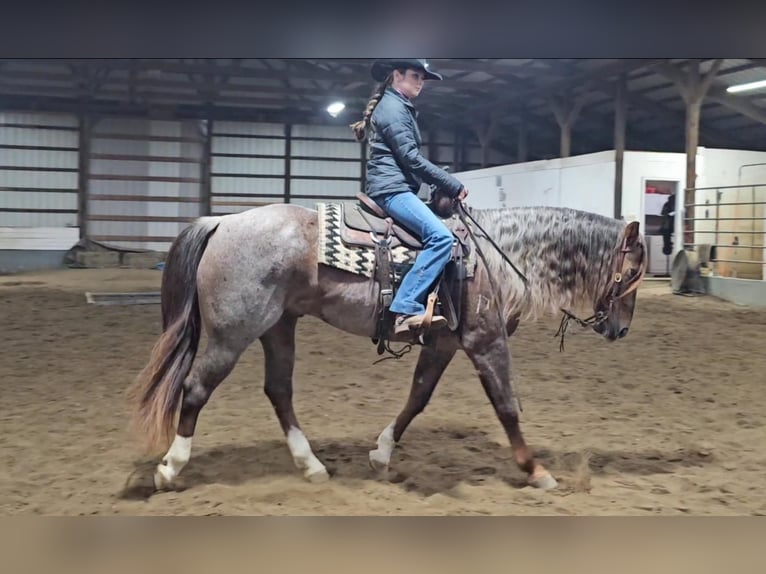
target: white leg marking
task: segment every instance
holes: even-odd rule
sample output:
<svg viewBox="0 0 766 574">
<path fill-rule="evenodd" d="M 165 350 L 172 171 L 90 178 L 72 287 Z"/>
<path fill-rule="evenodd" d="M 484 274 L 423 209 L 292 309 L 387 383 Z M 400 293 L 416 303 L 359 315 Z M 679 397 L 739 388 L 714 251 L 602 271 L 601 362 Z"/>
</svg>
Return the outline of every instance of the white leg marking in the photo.
<svg viewBox="0 0 766 574">
<path fill-rule="evenodd" d="M 382 431 L 377 440 L 378 449 L 369 452 L 369 458 L 371 466 L 376 470 L 385 470 L 389 465 L 392 453 L 396 445 L 394 438 L 394 428 L 395 422 L 392 422 Z"/>
<path fill-rule="evenodd" d="M 188 462 L 190 458 L 192 442 L 192 437 L 183 437 L 176 435 L 172 444 L 162 461 L 157 467 L 154 477 L 155 488 L 160 489 L 172 485 L 174 480 Z"/>
<path fill-rule="evenodd" d="M 319 481 L 326 480 L 329 476 L 325 467 L 317 458 L 314 454 L 307 439 L 302 431 L 295 427 L 291 427 L 287 434 L 287 443 L 296 467 L 304 471 L 304 477 L 311 481 Z"/>
</svg>

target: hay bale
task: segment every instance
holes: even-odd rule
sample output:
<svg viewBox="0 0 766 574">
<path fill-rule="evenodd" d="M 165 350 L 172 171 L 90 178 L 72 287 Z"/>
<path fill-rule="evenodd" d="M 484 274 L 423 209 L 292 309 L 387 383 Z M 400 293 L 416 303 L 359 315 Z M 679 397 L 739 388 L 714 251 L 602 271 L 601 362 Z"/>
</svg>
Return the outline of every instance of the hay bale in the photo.
<svg viewBox="0 0 766 574">
<path fill-rule="evenodd" d="M 120 254 L 116 252 L 102 251 L 104 252 L 91 252 L 83 251 L 75 253 L 75 260 L 78 266 L 86 268 L 112 268 L 120 266 Z"/>
</svg>

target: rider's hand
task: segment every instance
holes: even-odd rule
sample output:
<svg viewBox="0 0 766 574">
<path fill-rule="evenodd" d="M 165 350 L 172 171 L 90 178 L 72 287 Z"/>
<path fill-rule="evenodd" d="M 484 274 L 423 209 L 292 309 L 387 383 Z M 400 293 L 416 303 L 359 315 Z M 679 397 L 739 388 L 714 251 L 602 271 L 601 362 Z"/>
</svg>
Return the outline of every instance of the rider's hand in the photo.
<svg viewBox="0 0 766 574">
<path fill-rule="evenodd" d="M 459 201 L 464 201 L 468 194 L 468 192 L 467 188 L 463 187 L 460 191 L 457 197 L 458 202 Z"/>
</svg>

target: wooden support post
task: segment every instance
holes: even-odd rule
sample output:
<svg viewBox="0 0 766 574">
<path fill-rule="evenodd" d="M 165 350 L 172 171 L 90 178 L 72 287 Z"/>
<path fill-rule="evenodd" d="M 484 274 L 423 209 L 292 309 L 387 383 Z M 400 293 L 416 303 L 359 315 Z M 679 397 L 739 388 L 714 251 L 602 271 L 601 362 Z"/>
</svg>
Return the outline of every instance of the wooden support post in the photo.
<svg viewBox="0 0 766 574">
<path fill-rule="evenodd" d="M 566 123 L 560 126 L 560 157 L 565 158 L 570 156 L 571 148 L 571 123 Z"/>
<path fill-rule="evenodd" d="M 459 171 L 465 171 L 467 164 L 467 133 L 461 133 L 460 142 L 460 164 Z"/>
<path fill-rule="evenodd" d="M 696 157 L 699 138 L 700 116 L 702 102 L 722 64 L 723 59 L 716 59 L 704 77 L 700 77 L 699 60 L 691 60 L 689 64 L 690 69 L 686 74 L 674 66 L 668 63 L 663 66 L 660 71 L 675 83 L 686 104 L 686 140 L 685 144 L 687 165 L 684 195 L 684 203 L 688 205 L 696 203 L 695 197 L 696 177 Z M 694 243 L 694 221 L 690 220 L 684 227 L 685 231 L 683 242 L 676 238 L 680 248 L 684 248 L 684 244 Z M 676 205 L 676 217 L 693 218 L 695 213 L 695 207 L 683 209 L 681 205 Z"/>
<path fill-rule="evenodd" d="M 522 114 L 518 128 L 517 153 L 517 162 L 521 163 L 526 161 L 528 156 L 528 143 L 527 122 Z"/>
<path fill-rule="evenodd" d="M 200 216 L 208 216 L 212 214 L 212 146 L 214 122 L 208 113 L 205 124 L 206 128 L 203 134 L 203 146 L 201 167 L 200 206 Z"/>
<path fill-rule="evenodd" d="M 428 132 L 429 139 L 427 146 L 428 154 L 428 158 L 432 163 L 437 164 L 439 163 L 439 148 L 437 144 L 438 142 L 438 134 L 437 130 L 431 129 Z"/>
<path fill-rule="evenodd" d="M 284 199 L 284 203 L 291 203 L 291 138 L 292 124 L 286 122 L 285 127 L 285 158 Z"/>
<path fill-rule="evenodd" d="M 623 163 L 626 140 L 626 105 L 627 77 L 623 73 L 618 80 L 616 85 L 615 102 L 615 114 L 614 135 L 615 157 L 614 215 L 616 219 L 622 218 L 622 205 Z"/>
<path fill-rule="evenodd" d="M 550 100 L 550 104 L 560 128 L 561 132 L 560 145 L 560 158 L 569 157 L 571 149 L 571 130 L 584 104 L 583 97 L 572 100 L 567 100 L 559 96 L 552 96 Z"/>
<path fill-rule="evenodd" d="M 82 239 L 88 237 L 88 199 L 91 145 L 91 138 L 92 120 L 86 111 L 81 111 L 78 115 L 78 151 L 79 155 L 78 162 L 78 217 L 79 237 Z"/>
<path fill-rule="evenodd" d="M 453 149 L 453 172 L 460 172 L 460 156 L 461 134 L 459 129 L 455 128 L 454 136 Z"/>
<path fill-rule="evenodd" d="M 491 142 L 498 123 L 496 115 L 492 114 L 482 121 L 474 121 L 474 132 L 476 135 L 480 145 L 481 153 L 481 167 L 486 167 L 489 162 L 489 154 Z"/>
</svg>

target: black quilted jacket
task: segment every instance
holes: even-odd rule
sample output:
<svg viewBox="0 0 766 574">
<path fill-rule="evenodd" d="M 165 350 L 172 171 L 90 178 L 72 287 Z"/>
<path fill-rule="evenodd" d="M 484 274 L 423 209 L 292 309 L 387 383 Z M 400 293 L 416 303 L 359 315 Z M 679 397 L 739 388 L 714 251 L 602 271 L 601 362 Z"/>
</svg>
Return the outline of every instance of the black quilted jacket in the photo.
<svg viewBox="0 0 766 574">
<path fill-rule="evenodd" d="M 457 196 L 463 186 L 457 179 L 425 158 L 420 152 L 421 138 L 416 119 L 417 112 L 411 102 L 389 86 L 385 92 L 372 114 L 369 155 L 367 166 L 367 194 L 372 197 L 393 193 L 409 191 L 417 194 L 422 182 L 435 185 L 452 196 Z"/>
</svg>

